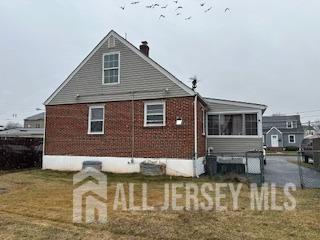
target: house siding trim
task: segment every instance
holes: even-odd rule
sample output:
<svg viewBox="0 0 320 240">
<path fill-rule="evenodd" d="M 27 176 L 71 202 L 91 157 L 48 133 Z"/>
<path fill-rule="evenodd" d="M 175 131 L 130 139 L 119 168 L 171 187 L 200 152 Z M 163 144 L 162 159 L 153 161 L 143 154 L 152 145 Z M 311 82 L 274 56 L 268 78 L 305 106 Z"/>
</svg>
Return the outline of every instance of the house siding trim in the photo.
<svg viewBox="0 0 320 240">
<path fill-rule="evenodd" d="M 268 131 L 265 133 L 268 134 L 274 129 L 277 130 L 281 135 L 282 133 L 277 127 L 273 127 Z"/>
<path fill-rule="evenodd" d="M 223 104 L 235 106 L 240 107 L 251 108 L 255 109 L 266 110 L 267 106 L 265 105 L 253 103 L 242 102 L 238 101 L 227 100 L 221 99 L 205 98 L 205 101 L 218 104 Z"/>
</svg>

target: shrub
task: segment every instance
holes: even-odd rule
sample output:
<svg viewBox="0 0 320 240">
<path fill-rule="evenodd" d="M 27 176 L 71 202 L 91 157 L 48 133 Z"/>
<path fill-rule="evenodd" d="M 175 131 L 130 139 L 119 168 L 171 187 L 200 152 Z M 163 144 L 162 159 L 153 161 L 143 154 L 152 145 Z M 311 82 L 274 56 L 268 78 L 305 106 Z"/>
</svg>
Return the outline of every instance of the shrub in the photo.
<svg viewBox="0 0 320 240">
<path fill-rule="evenodd" d="M 286 151 L 298 151 L 299 149 L 299 147 L 292 146 L 288 146 L 287 148 L 286 146 Z"/>
</svg>

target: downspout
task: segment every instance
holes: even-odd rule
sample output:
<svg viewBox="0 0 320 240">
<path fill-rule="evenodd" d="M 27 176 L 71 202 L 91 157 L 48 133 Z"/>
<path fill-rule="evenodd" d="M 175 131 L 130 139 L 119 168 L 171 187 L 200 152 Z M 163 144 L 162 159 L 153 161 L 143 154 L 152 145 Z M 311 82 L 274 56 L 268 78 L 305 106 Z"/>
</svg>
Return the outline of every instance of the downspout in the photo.
<svg viewBox="0 0 320 240">
<path fill-rule="evenodd" d="M 46 116 L 47 108 L 45 104 L 44 120 L 44 126 L 43 141 L 42 157 L 41 167 L 42 166 L 41 168 L 44 169 L 44 164 L 43 164 L 45 156 L 46 142 Z"/>
<path fill-rule="evenodd" d="M 132 92 L 132 99 L 131 103 L 132 107 L 132 128 L 131 145 L 132 145 L 131 148 L 131 164 L 135 163 L 134 162 L 134 158 L 135 142 L 135 128 L 134 124 L 135 120 L 135 114 L 134 97 L 134 92 Z"/>
<path fill-rule="evenodd" d="M 196 162 L 198 158 L 198 139 L 197 118 L 197 108 L 198 96 L 199 95 L 195 94 L 194 107 L 194 151 L 193 168 L 193 173 L 194 177 L 200 177 L 197 174 L 197 169 Z"/>
</svg>

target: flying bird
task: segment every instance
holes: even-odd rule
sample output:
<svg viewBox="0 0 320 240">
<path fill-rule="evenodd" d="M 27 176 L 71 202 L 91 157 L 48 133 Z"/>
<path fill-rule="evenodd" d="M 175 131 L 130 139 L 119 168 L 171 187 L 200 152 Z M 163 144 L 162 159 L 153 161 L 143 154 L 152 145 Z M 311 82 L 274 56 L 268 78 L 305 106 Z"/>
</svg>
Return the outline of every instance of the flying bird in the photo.
<svg viewBox="0 0 320 240">
<path fill-rule="evenodd" d="M 146 8 L 152 8 L 153 6 L 154 5 L 150 5 L 146 6 Z"/>
<path fill-rule="evenodd" d="M 132 5 L 137 4 L 140 2 L 138 1 L 134 1 L 136 2 L 131 2 Z"/>
<path fill-rule="evenodd" d="M 211 7 L 207 9 L 206 8 L 205 13 L 209 12 L 212 8 L 213 7 Z"/>
<path fill-rule="evenodd" d="M 225 12 L 230 11 L 230 10 L 231 9 L 227 8 L 226 7 Z"/>
<path fill-rule="evenodd" d="M 168 7 L 168 3 L 167 5 L 160 7 L 163 9 L 164 9 Z"/>
<path fill-rule="evenodd" d="M 175 14 L 178 16 L 182 14 L 180 13 Z"/>
<path fill-rule="evenodd" d="M 125 10 L 125 6 L 123 6 L 119 7 L 123 10 Z"/>
<path fill-rule="evenodd" d="M 161 14 L 159 18 L 159 20 L 162 18 L 166 18 L 164 17 L 166 16 Z"/>
<path fill-rule="evenodd" d="M 174 1 L 172 2 L 175 2 L 177 5 L 178 1 L 178 0 Z"/>
<path fill-rule="evenodd" d="M 183 8 L 182 6 L 178 6 L 176 9 L 176 11 L 180 9 L 184 9 Z"/>
<path fill-rule="evenodd" d="M 202 8 L 205 4 L 206 3 L 201 3 L 200 5 Z"/>
<path fill-rule="evenodd" d="M 190 16 L 186 18 L 184 19 L 186 20 L 191 20 L 192 17 Z"/>
<path fill-rule="evenodd" d="M 157 3 L 153 5 L 153 8 L 161 6 Z"/>
</svg>

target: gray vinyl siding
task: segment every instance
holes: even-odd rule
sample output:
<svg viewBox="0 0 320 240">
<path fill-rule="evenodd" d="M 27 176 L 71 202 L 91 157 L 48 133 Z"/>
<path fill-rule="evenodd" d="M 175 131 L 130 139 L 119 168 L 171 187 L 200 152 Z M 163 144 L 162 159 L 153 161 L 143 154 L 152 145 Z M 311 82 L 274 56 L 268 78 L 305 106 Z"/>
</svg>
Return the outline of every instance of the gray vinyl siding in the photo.
<svg viewBox="0 0 320 240">
<path fill-rule="evenodd" d="M 284 143 L 283 134 L 276 129 L 274 128 L 272 129 L 271 130 L 271 131 L 266 134 L 265 135 L 266 141 L 265 143 L 267 147 L 272 147 L 271 144 L 271 136 L 274 135 L 278 135 L 279 145 L 279 147 L 283 147 L 284 145 Z"/>
<path fill-rule="evenodd" d="M 256 110 L 258 111 L 256 112 L 261 111 L 254 108 L 247 107 L 232 105 L 233 104 L 228 104 L 216 103 L 210 102 L 209 100 L 205 102 L 208 104 L 208 112 L 219 112 L 236 111 L 244 111 L 242 112 Z"/>
<path fill-rule="evenodd" d="M 44 128 L 44 120 L 24 120 L 24 128 Z"/>
<path fill-rule="evenodd" d="M 190 96 L 190 94 L 188 93 L 147 62 L 137 54 L 117 39 L 115 48 L 109 49 L 107 46 L 107 42 L 101 46 L 73 77 L 57 94 L 47 105 L 99 102 L 131 100 L 132 98 L 131 91 L 136 91 L 135 95 L 135 99 L 149 99 Z M 112 52 L 120 52 L 120 84 L 116 85 L 102 85 L 102 61 L 104 53 L 109 53 Z M 166 89 L 170 90 L 167 92 L 163 91 Z M 77 94 L 81 97 L 76 98 Z"/>
<path fill-rule="evenodd" d="M 263 141 L 262 137 L 260 138 L 222 138 L 216 137 L 218 138 L 208 138 L 207 141 L 207 146 L 208 148 L 212 147 L 214 153 L 243 153 L 252 150 L 262 150 L 263 146 Z"/>
<path fill-rule="evenodd" d="M 304 134 L 298 133 L 299 134 L 291 133 L 284 133 L 283 136 L 283 146 L 286 147 L 292 146 L 293 147 L 299 147 L 300 149 L 301 145 L 301 144 L 304 138 Z M 295 143 L 289 143 L 289 135 L 295 135 Z"/>
</svg>

